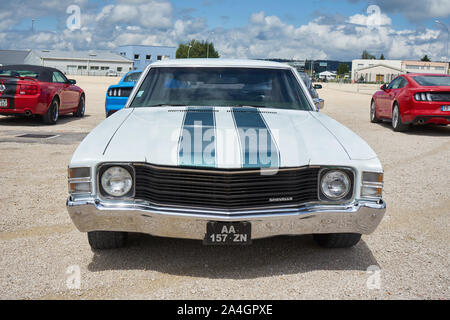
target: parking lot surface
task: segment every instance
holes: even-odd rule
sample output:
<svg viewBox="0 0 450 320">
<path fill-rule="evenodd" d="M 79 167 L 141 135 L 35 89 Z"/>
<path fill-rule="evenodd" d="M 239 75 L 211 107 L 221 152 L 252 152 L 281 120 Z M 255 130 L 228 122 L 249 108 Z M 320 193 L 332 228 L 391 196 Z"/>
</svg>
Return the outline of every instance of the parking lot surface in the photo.
<svg viewBox="0 0 450 320">
<path fill-rule="evenodd" d="M 311 236 L 270 238 L 256 241 L 249 247 L 204 247 L 200 241 L 158 238 L 145 235 L 131 235 L 129 245 L 123 249 L 100 252 L 91 252 L 86 234 L 78 232 L 71 221 L 65 207 L 67 192 L 67 166 L 72 154 L 85 135 L 104 119 L 104 100 L 107 87 L 119 78 L 77 77 L 78 83 L 86 92 L 86 117 L 81 119 L 63 115 L 57 125 L 47 127 L 38 119 L 0 117 L 0 299 L 92 299 L 153 299 L 450 299 L 449 257 L 450 227 L 450 197 L 448 192 L 450 177 L 450 127 L 427 126 L 414 128 L 406 133 L 393 132 L 389 123 L 373 124 L 369 121 L 370 94 L 327 84 L 318 92 L 325 101 L 324 112 L 350 128 L 366 140 L 377 153 L 385 169 L 384 197 L 388 206 L 386 216 L 374 234 L 365 236 L 356 247 L 349 249 L 324 249 L 317 246 Z M 50 137 L 24 137 L 23 134 L 44 134 Z"/>
</svg>

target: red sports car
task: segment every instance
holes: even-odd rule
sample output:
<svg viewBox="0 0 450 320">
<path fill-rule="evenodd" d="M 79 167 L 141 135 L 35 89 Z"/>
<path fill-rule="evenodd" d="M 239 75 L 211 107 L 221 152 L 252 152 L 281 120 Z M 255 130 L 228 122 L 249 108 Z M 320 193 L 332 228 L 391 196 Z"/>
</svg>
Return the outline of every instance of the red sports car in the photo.
<svg viewBox="0 0 450 320">
<path fill-rule="evenodd" d="M 408 129 L 410 124 L 433 124 L 446 125 L 450 123 L 450 76 L 441 74 L 411 74 L 402 74 L 396 78 L 388 85 L 384 84 L 381 88 L 381 91 L 377 91 L 372 97 L 370 113 L 371 122 L 379 122 L 383 120 L 391 120 L 394 131 L 404 131 Z"/>
<path fill-rule="evenodd" d="M 82 89 L 75 85 L 76 80 L 68 80 L 64 74 L 58 70 L 53 68 L 28 65 L 12 65 L 8 66 L 0 66 L 0 115 L 19 115 L 23 114 L 27 116 L 38 115 L 42 115 L 43 119 L 46 124 L 55 124 L 60 114 L 65 114 L 72 113 L 77 117 L 83 117 L 85 112 L 85 94 Z"/>
</svg>

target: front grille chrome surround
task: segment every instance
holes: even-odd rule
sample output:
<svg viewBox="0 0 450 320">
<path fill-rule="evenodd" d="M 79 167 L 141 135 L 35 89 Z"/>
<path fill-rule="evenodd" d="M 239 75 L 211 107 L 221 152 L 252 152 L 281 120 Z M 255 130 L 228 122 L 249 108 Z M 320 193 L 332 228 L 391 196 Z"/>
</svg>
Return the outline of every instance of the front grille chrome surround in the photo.
<svg viewBox="0 0 450 320">
<path fill-rule="evenodd" d="M 318 194 L 319 167 L 284 168 L 277 170 L 275 174 L 268 175 L 262 173 L 261 169 L 237 169 L 229 170 L 210 168 L 166 167 L 139 163 L 133 164 L 135 171 L 135 199 L 165 206 L 179 206 L 195 208 L 225 209 L 231 211 L 246 209 L 264 208 L 297 207 L 307 203 L 319 201 Z"/>
</svg>

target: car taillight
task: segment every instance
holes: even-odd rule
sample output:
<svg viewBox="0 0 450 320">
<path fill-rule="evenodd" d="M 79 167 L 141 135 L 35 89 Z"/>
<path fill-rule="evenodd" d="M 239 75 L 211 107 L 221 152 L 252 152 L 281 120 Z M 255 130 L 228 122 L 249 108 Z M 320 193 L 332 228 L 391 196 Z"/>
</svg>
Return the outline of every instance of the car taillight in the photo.
<svg viewBox="0 0 450 320">
<path fill-rule="evenodd" d="M 39 94 L 40 87 L 38 85 L 32 84 L 20 84 L 19 89 L 19 94 L 22 95 L 35 95 Z"/>
<path fill-rule="evenodd" d="M 431 93 L 427 93 L 421 92 L 423 93 L 417 93 L 414 95 L 414 99 L 417 101 L 433 101 L 431 97 Z"/>
<path fill-rule="evenodd" d="M 120 97 L 122 96 L 122 92 L 121 88 L 114 88 L 109 90 L 109 96 Z"/>
</svg>

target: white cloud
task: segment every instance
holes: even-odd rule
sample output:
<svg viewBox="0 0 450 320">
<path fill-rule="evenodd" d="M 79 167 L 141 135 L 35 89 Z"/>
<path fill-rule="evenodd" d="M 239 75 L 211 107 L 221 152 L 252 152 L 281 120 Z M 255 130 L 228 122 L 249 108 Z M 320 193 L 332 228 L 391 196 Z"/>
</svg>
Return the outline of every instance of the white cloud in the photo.
<svg viewBox="0 0 450 320">
<path fill-rule="evenodd" d="M 445 18 L 450 15 L 450 5 L 448 0 L 428 0 L 424 1 L 406 0 L 372 0 L 370 2 L 379 6 L 382 12 L 393 13 L 399 13 L 412 22 L 419 22 L 426 19 Z M 351 2 L 359 2 L 362 0 L 347 0 Z"/>
<path fill-rule="evenodd" d="M 360 25 L 365 26 L 372 26 L 374 27 L 390 25 L 392 24 L 392 20 L 385 14 L 384 13 L 380 13 L 380 14 L 375 13 L 370 15 L 356 14 L 354 15 L 349 17 L 348 22 L 352 24 Z"/>
<path fill-rule="evenodd" d="M 65 29 L 54 32 L 38 32 L 32 35 L 30 31 L 22 31 L 0 28 L 0 40 L 3 49 L 31 48 L 86 49 L 109 49 L 114 50 L 117 46 L 127 44 L 168 45 L 176 46 L 180 43 L 194 39 L 213 41 L 221 56 L 227 58 L 260 58 L 331 59 L 350 60 L 359 57 L 364 49 L 378 56 L 382 53 L 388 58 L 402 58 L 417 59 L 427 53 L 432 59 L 440 59 L 444 54 L 444 41 L 440 41 L 438 30 L 425 29 L 420 31 L 410 30 L 395 30 L 392 26 L 392 19 L 387 15 L 380 12 L 375 28 L 372 22 L 374 13 L 353 15 L 347 18 L 334 20 L 320 17 L 300 26 L 295 26 L 284 21 L 279 16 L 269 15 L 262 11 L 253 13 L 245 27 L 227 29 L 221 28 L 209 29 L 205 18 L 195 18 L 189 17 L 174 19 L 173 14 L 174 9 L 168 0 L 119 0 L 102 8 L 91 7 L 86 0 L 79 0 L 82 10 L 82 30 L 71 31 Z M 0 11 L 0 27 L 3 21 L 8 21 L 12 15 L 21 13 L 10 6 L 5 10 Z M 40 1 L 18 0 L 31 5 L 28 16 L 36 16 L 41 8 L 32 11 Z M 60 19 L 63 23 L 68 16 L 60 5 L 51 0 L 46 2 L 59 8 Z M 73 0 L 63 0 L 65 4 L 73 3 Z"/>
</svg>

